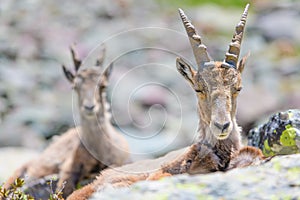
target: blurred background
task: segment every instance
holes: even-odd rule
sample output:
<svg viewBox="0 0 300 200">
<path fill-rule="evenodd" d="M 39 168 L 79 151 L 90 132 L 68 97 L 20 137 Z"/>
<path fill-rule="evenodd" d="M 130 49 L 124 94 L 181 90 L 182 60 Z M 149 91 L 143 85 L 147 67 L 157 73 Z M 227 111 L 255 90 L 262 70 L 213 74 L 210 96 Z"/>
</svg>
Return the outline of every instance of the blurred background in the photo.
<svg viewBox="0 0 300 200">
<path fill-rule="evenodd" d="M 84 59 L 84 66 L 93 65 L 97 51 L 97 47 L 104 42 L 107 48 L 106 65 L 114 61 L 114 69 L 108 90 L 108 99 L 111 104 L 113 124 L 124 133 L 130 144 L 132 152 L 147 157 L 155 157 L 171 150 L 191 144 L 196 135 L 197 124 L 198 120 L 195 94 L 188 84 L 176 71 L 175 59 L 179 54 L 195 65 L 190 45 L 177 11 L 178 7 L 182 8 L 192 21 L 206 45 L 211 56 L 216 60 L 222 60 L 230 42 L 236 25 L 239 20 L 247 1 L 239 0 L 160 0 L 148 1 L 144 0 L 84 1 L 80 0 L 76 1 L 1 0 L 0 5 L 0 176 L 0 183 L 21 163 L 31 158 L 44 149 L 54 135 L 58 135 L 75 126 L 73 116 L 72 103 L 76 106 L 76 96 L 63 74 L 61 67 L 62 62 L 73 71 L 73 65 L 68 47 L 76 42 L 76 49 L 80 58 Z M 269 115 L 281 110 L 300 107 L 300 2 L 291 0 L 252 0 L 242 47 L 241 56 L 251 52 L 243 77 L 243 89 L 238 99 L 238 123 L 243 127 L 244 135 L 254 126 L 265 121 Z"/>
</svg>

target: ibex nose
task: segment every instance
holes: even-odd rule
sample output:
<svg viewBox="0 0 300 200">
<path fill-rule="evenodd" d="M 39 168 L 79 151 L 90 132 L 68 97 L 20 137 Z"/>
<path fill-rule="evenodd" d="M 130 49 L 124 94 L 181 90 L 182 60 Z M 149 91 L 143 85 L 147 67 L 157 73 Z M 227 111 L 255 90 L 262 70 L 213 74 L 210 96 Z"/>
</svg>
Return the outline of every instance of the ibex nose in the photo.
<svg viewBox="0 0 300 200">
<path fill-rule="evenodd" d="M 95 105 L 84 105 L 84 108 L 89 111 L 92 111 L 94 109 Z"/>
<path fill-rule="evenodd" d="M 230 122 L 227 122 L 223 124 L 217 123 L 219 122 L 214 122 L 214 125 L 218 128 L 222 130 L 223 133 L 229 126 L 230 124 Z"/>
</svg>

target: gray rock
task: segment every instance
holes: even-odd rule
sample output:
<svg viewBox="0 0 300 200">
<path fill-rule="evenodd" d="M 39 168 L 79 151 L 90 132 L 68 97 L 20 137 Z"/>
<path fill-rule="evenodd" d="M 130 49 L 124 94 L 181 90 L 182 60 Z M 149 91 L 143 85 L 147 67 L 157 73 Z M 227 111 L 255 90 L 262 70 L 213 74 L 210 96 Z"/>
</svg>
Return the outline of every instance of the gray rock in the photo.
<svg viewBox="0 0 300 200">
<path fill-rule="evenodd" d="M 263 35 L 267 40 L 275 40 L 279 38 L 284 38 L 296 41 L 299 45 L 300 41 L 299 33 L 300 29 L 300 23 L 298 19 L 300 17 L 299 12 L 300 6 L 299 2 L 292 3 L 292 1 L 286 1 L 281 4 L 275 4 L 271 6 L 267 9 L 261 11 L 257 17 L 257 22 L 255 26 Z"/>
<path fill-rule="evenodd" d="M 290 110 L 277 113 L 271 116 L 269 120 L 265 123 L 255 128 L 250 130 L 248 136 L 248 145 L 257 147 L 261 149 L 265 156 L 282 155 L 300 153 L 300 110 Z"/>
<path fill-rule="evenodd" d="M 106 199 L 123 199 L 125 200 L 140 199 L 150 200 L 155 199 L 223 199 L 277 199 L 298 199 L 300 196 L 300 154 L 284 156 L 275 157 L 269 162 L 260 166 L 256 166 L 240 169 L 234 169 L 225 173 L 221 172 L 211 173 L 213 174 L 191 176 L 187 175 L 179 175 L 165 178 L 159 181 L 146 181 L 137 183 L 128 188 L 112 189 L 114 188 L 107 188 L 102 191 L 95 194 L 91 199 L 95 200 Z"/>
</svg>

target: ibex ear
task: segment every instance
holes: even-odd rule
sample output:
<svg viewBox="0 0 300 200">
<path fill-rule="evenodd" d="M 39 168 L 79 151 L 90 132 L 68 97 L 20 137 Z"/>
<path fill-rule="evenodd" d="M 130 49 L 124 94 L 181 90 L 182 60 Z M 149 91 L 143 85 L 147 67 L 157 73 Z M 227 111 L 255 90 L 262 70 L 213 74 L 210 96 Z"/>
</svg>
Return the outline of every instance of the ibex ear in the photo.
<svg viewBox="0 0 300 200">
<path fill-rule="evenodd" d="M 101 76 L 100 85 L 101 87 L 99 88 L 107 87 L 109 78 L 112 72 L 113 67 L 113 63 L 111 63 L 103 72 Z"/>
<path fill-rule="evenodd" d="M 68 82 L 73 83 L 73 81 L 75 76 L 68 70 L 66 68 L 64 65 L 62 65 L 63 71 L 65 75 L 65 77 L 70 81 Z"/>
<path fill-rule="evenodd" d="M 194 81 L 194 77 L 196 73 L 196 72 L 187 62 L 182 59 L 183 58 L 178 57 L 176 60 L 176 65 L 177 69 L 186 80 L 188 80 L 191 85 L 194 86 L 195 82 Z"/>
<path fill-rule="evenodd" d="M 247 60 L 250 55 L 250 52 L 248 52 L 248 54 L 243 57 L 240 61 L 238 65 L 238 69 L 240 73 L 242 73 L 244 69 L 245 64 Z"/>
</svg>

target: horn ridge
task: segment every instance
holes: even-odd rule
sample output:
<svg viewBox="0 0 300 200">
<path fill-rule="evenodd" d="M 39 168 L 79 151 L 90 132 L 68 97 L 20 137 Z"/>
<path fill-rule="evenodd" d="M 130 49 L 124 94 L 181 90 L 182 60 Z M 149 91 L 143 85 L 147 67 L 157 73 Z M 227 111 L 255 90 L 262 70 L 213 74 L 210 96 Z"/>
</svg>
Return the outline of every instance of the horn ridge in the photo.
<svg viewBox="0 0 300 200">
<path fill-rule="evenodd" d="M 225 55 L 225 59 L 222 66 L 225 67 L 232 67 L 236 69 L 239 58 L 240 50 L 244 32 L 244 30 L 247 18 L 249 6 L 249 4 L 246 5 L 246 6 L 239 22 L 235 28 L 235 32 L 233 36 L 232 40 L 229 46 L 229 48 L 226 54 Z"/>
<path fill-rule="evenodd" d="M 205 63 L 210 61 L 210 58 L 207 52 L 207 50 L 206 46 L 202 43 L 201 38 L 197 33 L 195 28 L 188 18 L 185 14 L 183 10 L 179 8 L 179 14 L 180 16 L 186 31 L 189 38 L 190 43 L 192 47 L 193 52 L 196 60 L 196 62 L 199 68 L 203 68 L 205 65 Z"/>
</svg>

